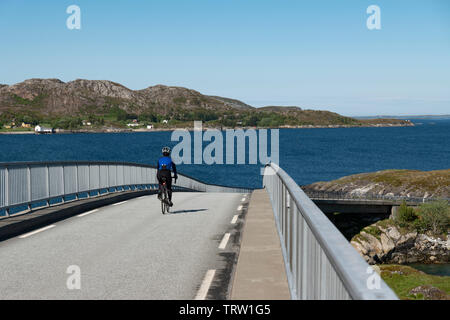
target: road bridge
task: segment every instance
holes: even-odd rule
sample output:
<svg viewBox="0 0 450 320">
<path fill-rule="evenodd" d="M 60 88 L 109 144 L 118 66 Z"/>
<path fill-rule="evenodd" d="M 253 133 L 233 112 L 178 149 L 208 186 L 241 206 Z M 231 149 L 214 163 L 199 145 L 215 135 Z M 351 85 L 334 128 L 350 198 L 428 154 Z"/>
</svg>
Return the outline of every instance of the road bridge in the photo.
<svg viewBox="0 0 450 320">
<path fill-rule="evenodd" d="M 292 179 L 277 164 L 270 164 L 265 168 L 263 189 L 253 192 L 248 189 L 207 184 L 186 175 L 180 175 L 175 187 L 174 206 L 170 214 L 162 215 L 159 202 L 156 197 L 156 169 L 148 165 L 106 162 L 56 162 L 52 163 L 14 163 L 0 164 L 0 237 L 0 299 L 267 299 L 398 299 L 393 293 L 349 243 Z"/>
<path fill-rule="evenodd" d="M 432 197 L 420 197 L 394 196 L 370 194 L 353 194 L 346 192 L 341 192 L 309 190 L 307 186 L 302 187 L 302 189 L 311 200 L 325 213 L 333 213 L 337 212 L 341 213 L 376 214 L 390 214 L 395 213 L 400 205 L 404 202 L 409 206 L 418 206 L 423 203 L 433 201 L 439 199 Z M 441 199 L 450 200 L 447 198 L 438 198 Z"/>
</svg>

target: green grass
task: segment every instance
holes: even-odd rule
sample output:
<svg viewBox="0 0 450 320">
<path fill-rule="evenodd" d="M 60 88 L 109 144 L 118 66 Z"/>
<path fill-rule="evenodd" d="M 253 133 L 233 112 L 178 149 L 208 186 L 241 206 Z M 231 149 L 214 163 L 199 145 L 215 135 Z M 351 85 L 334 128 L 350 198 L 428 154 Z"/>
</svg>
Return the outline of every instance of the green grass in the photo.
<svg viewBox="0 0 450 320">
<path fill-rule="evenodd" d="M 0 128 L 0 132 L 19 132 L 34 131 L 34 128 L 27 128 L 18 127 L 14 128 L 9 128 L 11 129 L 5 128 Z"/>
<path fill-rule="evenodd" d="M 363 242 L 367 242 L 368 240 L 365 236 L 361 234 L 358 234 L 354 236 L 351 240 L 352 241 L 358 242 L 358 243 L 362 244 Z"/>
<path fill-rule="evenodd" d="M 365 227 L 362 231 L 363 231 L 377 238 L 378 239 L 380 239 L 381 234 L 381 230 L 378 227 L 374 226 L 370 225 L 372 226 Z"/>
<path fill-rule="evenodd" d="M 424 297 L 411 295 L 409 292 L 414 288 L 423 285 L 430 285 L 444 291 L 448 296 L 450 293 L 450 277 L 446 276 L 438 276 L 426 274 L 408 266 L 396 265 L 379 265 L 381 272 L 381 277 L 386 283 L 397 295 L 401 300 L 416 300 Z"/>
<path fill-rule="evenodd" d="M 387 219 L 383 220 L 377 221 L 376 225 L 381 227 L 385 229 L 391 226 L 396 226 L 395 222 L 393 220 L 389 219 Z"/>
</svg>

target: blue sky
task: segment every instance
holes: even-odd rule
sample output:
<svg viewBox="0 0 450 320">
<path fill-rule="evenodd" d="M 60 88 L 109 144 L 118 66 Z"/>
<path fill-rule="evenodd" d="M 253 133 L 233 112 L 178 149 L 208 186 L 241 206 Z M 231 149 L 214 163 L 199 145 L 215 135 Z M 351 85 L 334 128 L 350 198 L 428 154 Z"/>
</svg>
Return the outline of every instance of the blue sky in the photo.
<svg viewBox="0 0 450 320">
<path fill-rule="evenodd" d="M 183 86 L 208 94 L 236 98 L 255 106 L 272 105 L 297 105 L 304 108 L 331 110 L 345 115 L 404 114 L 450 114 L 450 0 L 383 1 L 377 0 L 318 0 L 314 1 L 290 0 L 116 0 L 112 1 L 98 0 L 0 0 L 0 28 L 2 36 L 0 55 L 0 83 L 12 84 L 30 78 L 58 78 L 66 82 L 79 78 L 113 80 L 133 89 L 140 89 L 157 84 Z M 366 8 L 373 3 L 381 8 L 381 30 L 368 30 L 366 26 Z M 66 8 L 73 3 L 81 8 L 81 30 L 69 30 L 66 26 Z"/>
</svg>

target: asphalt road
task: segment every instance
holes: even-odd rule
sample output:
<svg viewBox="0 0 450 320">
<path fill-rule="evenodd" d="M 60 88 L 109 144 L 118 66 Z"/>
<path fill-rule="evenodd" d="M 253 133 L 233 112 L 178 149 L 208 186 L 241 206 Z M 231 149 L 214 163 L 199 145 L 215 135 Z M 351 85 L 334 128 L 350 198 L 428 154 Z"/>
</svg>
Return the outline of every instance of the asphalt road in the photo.
<svg viewBox="0 0 450 320">
<path fill-rule="evenodd" d="M 159 202 L 155 195 L 141 197 L 101 208 L 83 216 L 77 216 L 55 223 L 54 227 L 23 237 L 24 235 L 0 242 L 0 299 L 194 299 L 208 270 L 219 268 L 223 263 L 219 247 L 241 201 L 242 194 L 222 193 L 188 193 L 174 193 L 174 206 L 171 214 L 162 215 Z M 81 285 L 80 289 L 68 289 L 68 281 L 71 288 Z M 80 275 L 78 283 L 77 278 L 78 270 Z"/>
</svg>

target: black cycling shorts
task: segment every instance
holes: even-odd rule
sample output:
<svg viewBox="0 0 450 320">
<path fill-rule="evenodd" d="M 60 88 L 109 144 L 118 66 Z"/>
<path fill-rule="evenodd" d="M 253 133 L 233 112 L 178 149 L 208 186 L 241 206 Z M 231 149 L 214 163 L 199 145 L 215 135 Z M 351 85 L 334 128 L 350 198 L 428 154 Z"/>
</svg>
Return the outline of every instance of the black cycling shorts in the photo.
<svg viewBox="0 0 450 320">
<path fill-rule="evenodd" d="M 158 171 L 157 177 L 159 184 L 162 184 L 162 179 L 163 177 L 166 178 L 166 185 L 169 190 L 171 190 L 172 184 L 172 178 L 171 171 L 166 169 L 163 169 Z"/>
</svg>

